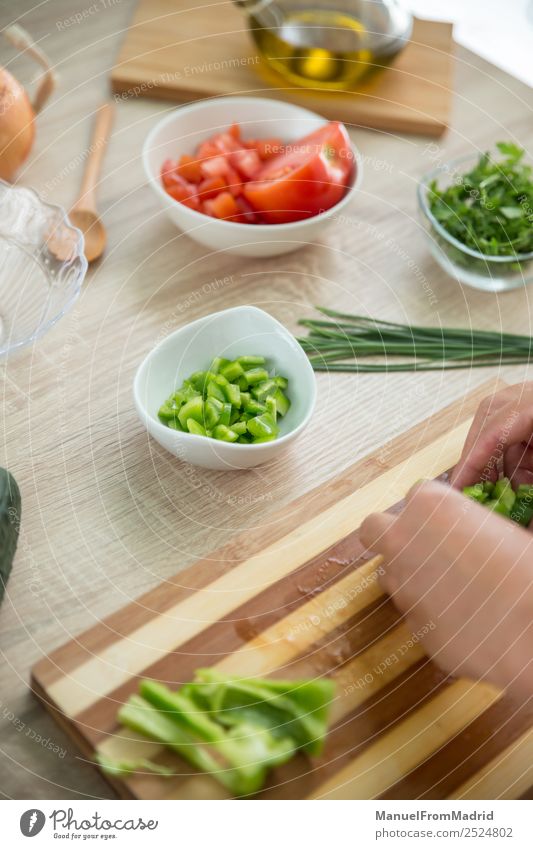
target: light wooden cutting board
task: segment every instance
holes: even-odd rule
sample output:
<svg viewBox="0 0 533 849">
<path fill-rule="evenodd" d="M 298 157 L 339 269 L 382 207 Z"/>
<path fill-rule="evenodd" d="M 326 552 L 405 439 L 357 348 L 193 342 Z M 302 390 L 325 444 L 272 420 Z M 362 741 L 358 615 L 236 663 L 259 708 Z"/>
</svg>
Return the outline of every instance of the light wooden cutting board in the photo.
<svg viewBox="0 0 533 849">
<path fill-rule="evenodd" d="M 358 527 L 369 512 L 393 507 L 418 478 L 443 475 L 457 461 L 474 409 L 489 389 L 487 385 L 417 426 L 328 483 L 303 496 L 258 530 L 247 532 L 38 662 L 33 671 L 33 690 L 90 759 L 97 750 L 113 758 L 153 757 L 174 767 L 174 777 L 139 775 L 112 782 L 120 795 L 131 798 L 225 798 L 225 791 L 209 776 L 200 774 L 156 745 L 116 726 L 116 710 L 137 688 L 140 677 L 152 677 L 176 687 L 192 678 L 197 667 L 215 665 L 227 674 L 294 678 L 327 674 L 337 682 L 332 725 L 323 756 L 313 762 L 301 755 L 273 772 L 262 798 L 487 798 L 523 796 L 533 784 L 533 707 L 519 706 L 490 685 L 447 679 L 424 654 L 419 639 L 410 633 L 379 585 L 379 561 L 369 558 L 358 540 Z"/>
<path fill-rule="evenodd" d="M 134 19 L 127 33 L 111 77 L 113 90 L 125 96 L 142 96 L 184 101 L 220 95 L 259 95 L 291 100 L 328 117 L 354 125 L 396 132 L 417 133 L 439 136 L 447 127 L 450 113 L 453 85 L 452 25 L 448 23 L 416 20 L 411 42 L 390 67 L 376 74 L 357 93 L 308 91 L 292 86 L 275 73 L 260 58 L 248 32 L 246 20 L 230 0 L 192 4 L 187 0 L 140 0 Z"/>
</svg>

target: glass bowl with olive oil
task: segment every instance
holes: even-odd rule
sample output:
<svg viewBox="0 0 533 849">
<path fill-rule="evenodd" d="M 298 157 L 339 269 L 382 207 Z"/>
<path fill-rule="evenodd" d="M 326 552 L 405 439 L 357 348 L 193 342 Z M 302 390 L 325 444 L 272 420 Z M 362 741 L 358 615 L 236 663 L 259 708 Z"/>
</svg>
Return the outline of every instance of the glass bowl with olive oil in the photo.
<svg viewBox="0 0 533 849">
<path fill-rule="evenodd" d="M 412 15 L 395 0 L 316 0 L 272 0 L 249 4 L 249 24 L 251 35 L 267 67 L 295 85 L 315 89 L 354 90 L 370 73 L 387 65 L 408 43 L 412 30 Z"/>
</svg>

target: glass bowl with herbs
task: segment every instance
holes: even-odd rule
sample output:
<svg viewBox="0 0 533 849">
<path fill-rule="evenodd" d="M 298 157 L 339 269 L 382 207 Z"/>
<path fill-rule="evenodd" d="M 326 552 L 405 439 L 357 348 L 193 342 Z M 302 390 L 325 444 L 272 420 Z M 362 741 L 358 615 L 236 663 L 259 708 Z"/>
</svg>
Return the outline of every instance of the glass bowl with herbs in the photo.
<svg viewBox="0 0 533 849">
<path fill-rule="evenodd" d="M 461 157 L 444 164 L 440 164 L 422 179 L 418 188 L 419 210 L 432 254 L 441 267 L 460 282 L 485 291 L 498 292 L 509 290 L 525 285 L 533 280 L 533 168 L 525 159 L 525 150 L 510 142 L 498 142 L 495 151 Z"/>
</svg>

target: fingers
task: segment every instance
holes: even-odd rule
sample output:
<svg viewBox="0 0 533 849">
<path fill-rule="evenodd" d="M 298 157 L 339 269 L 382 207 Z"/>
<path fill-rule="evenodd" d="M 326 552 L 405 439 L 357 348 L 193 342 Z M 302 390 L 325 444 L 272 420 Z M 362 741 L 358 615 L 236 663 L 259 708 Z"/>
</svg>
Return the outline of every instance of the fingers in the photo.
<svg viewBox="0 0 533 849">
<path fill-rule="evenodd" d="M 511 479 L 514 488 L 521 484 L 533 484 L 533 447 L 528 443 L 520 443 L 511 446 L 505 454 L 504 465 L 504 474 Z"/>
<path fill-rule="evenodd" d="M 394 524 L 395 518 L 387 514 L 374 513 L 367 517 L 361 526 L 360 531 L 360 537 L 361 541 L 366 548 L 377 553 L 382 553 L 385 545 L 385 536 Z"/>
<path fill-rule="evenodd" d="M 514 405 L 516 410 L 521 410 L 533 409 L 533 382 L 527 382 L 505 388 L 483 400 L 478 408 L 466 439 L 460 459 L 451 476 L 451 485 L 458 489 L 477 481 L 483 468 L 483 461 L 480 470 L 475 462 L 471 462 L 471 455 L 479 439 L 494 422 L 498 415 L 504 407 Z M 495 479 L 498 471 L 496 465 L 486 473 L 487 479 Z"/>
<path fill-rule="evenodd" d="M 504 406 L 488 420 L 486 427 L 479 432 L 475 441 L 467 452 L 464 452 L 453 475 L 453 486 L 458 489 L 482 479 L 494 479 L 507 451 L 512 446 L 523 441 L 528 442 L 533 432 L 533 404 L 529 404 L 523 409 L 518 408 L 513 401 Z"/>
</svg>

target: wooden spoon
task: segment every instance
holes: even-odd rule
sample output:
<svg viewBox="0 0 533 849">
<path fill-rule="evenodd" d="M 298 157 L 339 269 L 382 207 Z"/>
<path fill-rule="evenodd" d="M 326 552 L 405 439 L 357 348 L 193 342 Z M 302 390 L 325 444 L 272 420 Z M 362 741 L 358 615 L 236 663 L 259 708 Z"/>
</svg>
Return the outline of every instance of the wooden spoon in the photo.
<svg viewBox="0 0 533 849">
<path fill-rule="evenodd" d="M 95 195 L 105 148 L 110 134 L 114 111 L 112 103 L 105 103 L 98 109 L 90 149 L 90 153 L 87 160 L 79 197 L 69 213 L 69 217 L 72 224 L 83 232 L 85 241 L 84 250 L 87 261 L 91 263 L 99 258 L 105 249 L 107 238 L 106 229 L 97 212 Z"/>
</svg>

